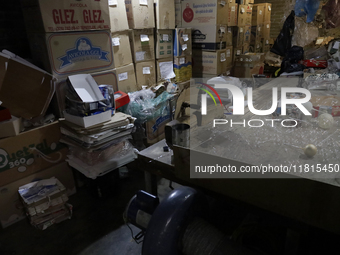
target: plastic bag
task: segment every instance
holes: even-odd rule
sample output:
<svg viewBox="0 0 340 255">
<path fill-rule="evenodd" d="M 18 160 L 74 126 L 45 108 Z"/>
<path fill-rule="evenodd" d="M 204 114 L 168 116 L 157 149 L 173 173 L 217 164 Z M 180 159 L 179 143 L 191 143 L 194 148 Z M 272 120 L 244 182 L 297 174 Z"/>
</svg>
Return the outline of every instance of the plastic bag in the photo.
<svg viewBox="0 0 340 255">
<path fill-rule="evenodd" d="M 271 52 L 281 56 L 285 56 L 287 51 L 291 48 L 292 44 L 292 38 L 295 26 L 295 13 L 293 10 L 284 23 L 283 27 L 279 35 L 275 41 L 274 45 L 271 49 Z"/>
<path fill-rule="evenodd" d="M 165 91 L 156 98 L 155 97 L 155 93 L 150 90 L 152 89 L 146 89 L 144 90 L 138 91 L 128 94 L 130 98 L 130 103 L 122 108 L 121 111 L 134 117 L 137 118 L 136 123 L 144 123 L 157 117 L 162 116 L 169 115 L 170 110 L 168 100 L 174 96 Z"/>
<path fill-rule="evenodd" d="M 295 6 L 295 13 L 297 17 L 303 17 L 307 15 L 307 23 L 309 23 L 313 21 L 316 14 L 319 8 L 320 2 L 320 0 L 297 0 Z"/>
<path fill-rule="evenodd" d="M 327 29 L 339 27 L 340 25 L 340 1 L 336 0 L 330 0 L 323 6 L 322 10 L 325 14 L 326 27 Z"/>
<path fill-rule="evenodd" d="M 281 72 L 280 74 L 284 72 L 289 73 L 291 73 L 299 71 L 303 71 L 306 67 L 304 65 L 297 63 L 304 58 L 304 51 L 302 47 L 297 46 L 293 46 L 289 51 L 288 49 L 286 56 L 283 60 L 281 66 Z"/>
<path fill-rule="evenodd" d="M 314 23 L 309 24 L 305 22 L 306 21 L 302 18 L 296 17 L 295 20 L 295 28 L 294 33 L 292 39 L 292 45 L 294 45 L 304 47 L 314 42 L 319 36 L 319 31 L 318 27 L 315 26 Z"/>
</svg>

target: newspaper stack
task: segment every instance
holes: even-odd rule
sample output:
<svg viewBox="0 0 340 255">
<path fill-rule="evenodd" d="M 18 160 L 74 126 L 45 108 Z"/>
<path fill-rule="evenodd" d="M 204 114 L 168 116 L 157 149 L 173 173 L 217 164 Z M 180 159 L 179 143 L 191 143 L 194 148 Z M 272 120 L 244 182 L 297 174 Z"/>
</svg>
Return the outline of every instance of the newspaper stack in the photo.
<svg viewBox="0 0 340 255">
<path fill-rule="evenodd" d="M 29 218 L 31 224 L 37 228 L 43 230 L 56 223 L 62 222 L 67 219 L 71 219 L 72 213 L 72 205 L 66 203 L 68 200 L 67 191 L 63 184 L 61 184 L 59 180 L 53 177 L 52 178 L 30 183 L 20 187 L 18 191 L 21 199 L 23 203 L 26 213 Z"/>
<path fill-rule="evenodd" d="M 94 179 L 131 162 L 137 157 L 135 150 L 129 141 L 134 127 L 135 118 L 123 113 L 117 112 L 111 119 L 111 121 L 85 128 L 64 120 L 60 120 L 62 137 L 61 142 L 66 144 L 69 146 L 70 152 L 66 161 L 68 162 L 70 166 L 76 169 L 85 175 L 86 177 Z"/>
</svg>

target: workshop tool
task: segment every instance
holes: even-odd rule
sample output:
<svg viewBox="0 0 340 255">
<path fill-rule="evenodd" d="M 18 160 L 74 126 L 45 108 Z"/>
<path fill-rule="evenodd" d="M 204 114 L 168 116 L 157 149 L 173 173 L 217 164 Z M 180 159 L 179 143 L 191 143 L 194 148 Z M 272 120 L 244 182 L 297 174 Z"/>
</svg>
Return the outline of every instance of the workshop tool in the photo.
<svg viewBox="0 0 340 255">
<path fill-rule="evenodd" d="M 220 255 L 225 254 L 230 255 L 237 254 L 239 255 L 256 254 L 243 247 L 236 244 L 227 236 L 205 220 L 208 216 L 208 212 L 209 206 L 208 201 L 202 193 L 190 187 L 184 186 L 174 190 L 163 199 L 158 206 L 158 198 L 143 191 L 139 191 L 130 201 L 124 213 L 124 219 L 127 224 L 131 223 L 142 230 L 134 239 L 139 243 L 142 236 L 144 235 L 142 251 L 142 255 Z"/>
</svg>

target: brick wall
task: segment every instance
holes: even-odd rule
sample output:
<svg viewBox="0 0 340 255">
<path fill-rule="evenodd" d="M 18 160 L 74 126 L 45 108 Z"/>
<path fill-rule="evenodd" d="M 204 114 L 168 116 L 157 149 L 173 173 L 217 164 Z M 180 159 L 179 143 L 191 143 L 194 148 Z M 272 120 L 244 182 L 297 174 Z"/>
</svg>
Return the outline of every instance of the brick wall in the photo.
<svg viewBox="0 0 340 255">
<path fill-rule="evenodd" d="M 255 4 L 260 3 L 271 3 L 272 5 L 271 27 L 271 37 L 275 39 L 276 39 L 282 28 L 283 24 L 285 20 L 289 15 L 292 9 L 293 10 L 294 9 L 295 1 L 296 0 L 255 0 Z"/>
<path fill-rule="evenodd" d="M 24 58 L 29 58 L 31 57 L 28 40 L 25 28 L 25 25 L 21 8 L 20 0 L 12 0 L 10 1 L 2 1 L 0 11 L 0 51 L 6 49 Z"/>
</svg>

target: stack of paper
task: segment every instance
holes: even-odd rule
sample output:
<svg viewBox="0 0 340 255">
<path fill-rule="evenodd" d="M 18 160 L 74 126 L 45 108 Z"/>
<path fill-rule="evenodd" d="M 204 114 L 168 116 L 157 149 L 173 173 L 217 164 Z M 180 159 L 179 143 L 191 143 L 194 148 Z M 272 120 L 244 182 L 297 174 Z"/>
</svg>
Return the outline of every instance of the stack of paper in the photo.
<svg viewBox="0 0 340 255">
<path fill-rule="evenodd" d="M 68 200 L 65 187 L 59 182 L 59 180 L 53 177 L 53 178 L 30 183 L 20 187 L 18 191 L 22 200 L 24 207 L 32 225 L 39 229 L 44 230 L 55 223 L 58 223 L 67 219 L 70 219 L 72 215 L 72 205 L 66 203 Z"/>
<path fill-rule="evenodd" d="M 123 113 L 117 112 L 111 119 L 111 121 L 85 128 L 64 120 L 60 120 L 61 126 L 61 132 L 63 135 L 61 141 L 69 146 L 70 150 L 67 161 L 71 166 L 79 171 L 89 178 L 95 179 L 98 176 L 103 175 L 132 161 L 136 158 L 136 154 L 134 148 L 129 141 L 134 125 L 135 118 Z"/>
</svg>

